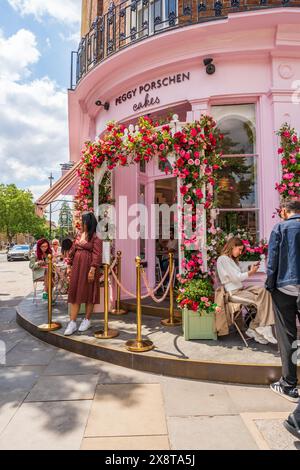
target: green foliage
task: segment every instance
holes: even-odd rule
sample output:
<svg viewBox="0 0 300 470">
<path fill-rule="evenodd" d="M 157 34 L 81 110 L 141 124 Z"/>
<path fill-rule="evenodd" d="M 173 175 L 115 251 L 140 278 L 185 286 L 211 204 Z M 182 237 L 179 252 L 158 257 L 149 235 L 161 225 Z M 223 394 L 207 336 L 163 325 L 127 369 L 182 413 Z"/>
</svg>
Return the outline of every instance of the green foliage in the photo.
<svg viewBox="0 0 300 470">
<path fill-rule="evenodd" d="M 0 232 L 5 233 L 10 243 L 15 235 L 23 233 L 32 235 L 36 238 L 47 235 L 47 228 L 45 219 L 41 219 L 36 216 L 32 193 L 30 191 L 19 189 L 13 184 L 8 185 L 0 184 Z"/>
<path fill-rule="evenodd" d="M 212 313 L 216 311 L 217 305 L 213 303 L 214 293 L 213 285 L 209 279 L 198 278 L 194 278 L 193 280 L 185 282 L 181 286 L 178 291 L 177 301 L 179 308 L 187 308 L 191 310 L 200 312 Z"/>
</svg>

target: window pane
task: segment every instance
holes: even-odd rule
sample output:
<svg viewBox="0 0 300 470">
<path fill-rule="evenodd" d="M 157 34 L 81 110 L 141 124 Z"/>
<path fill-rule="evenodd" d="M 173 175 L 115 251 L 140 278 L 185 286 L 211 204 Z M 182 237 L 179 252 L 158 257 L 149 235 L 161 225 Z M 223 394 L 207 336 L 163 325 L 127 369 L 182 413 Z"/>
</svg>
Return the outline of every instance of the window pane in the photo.
<svg viewBox="0 0 300 470">
<path fill-rule="evenodd" d="M 223 229 L 227 233 L 231 233 L 238 229 L 245 229 L 250 232 L 253 237 L 257 239 L 259 238 L 258 219 L 258 211 L 220 211 L 220 212 L 217 218 L 217 223 L 219 227 Z"/>
<path fill-rule="evenodd" d="M 222 145 L 222 150 L 224 155 L 237 154 L 255 154 L 256 150 L 256 138 L 255 105 L 253 104 L 247 104 L 243 105 L 237 105 L 215 106 L 212 107 L 212 114 L 217 123 L 220 130 L 224 135 L 224 139 Z"/>
<path fill-rule="evenodd" d="M 258 206 L 257 195 L 257 172 L 256 170 L 257 162 L 255 157 L 232 157 L 230 158 L 224 158 L 225 162 L 225 165 L 222 169 L 218 186 L 220 191 L 217 194 L 217 207 L 222 208 L 254 208 Z"/>
</svg>

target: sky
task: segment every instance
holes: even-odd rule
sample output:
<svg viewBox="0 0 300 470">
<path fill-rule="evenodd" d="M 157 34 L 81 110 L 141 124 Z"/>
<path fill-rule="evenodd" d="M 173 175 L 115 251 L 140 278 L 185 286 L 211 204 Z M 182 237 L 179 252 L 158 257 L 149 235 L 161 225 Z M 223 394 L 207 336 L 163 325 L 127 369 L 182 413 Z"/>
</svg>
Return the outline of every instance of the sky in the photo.
<svg viewBox="0 0 300 470">
<path fill-rule="evenodd" d="M 67 90 L 70 85 L 71 50 L 77 50 L 80 37 L 81 0 L 0 0 L 0 183 L 8 184 L 13 183 L 20 188 L 32 190 L 35 200 L 50 187 L 48 178 L 51 170 L 56 181 L 61 174 L 59 165 L 69 161 L 67 107 Z"/>
</svg>

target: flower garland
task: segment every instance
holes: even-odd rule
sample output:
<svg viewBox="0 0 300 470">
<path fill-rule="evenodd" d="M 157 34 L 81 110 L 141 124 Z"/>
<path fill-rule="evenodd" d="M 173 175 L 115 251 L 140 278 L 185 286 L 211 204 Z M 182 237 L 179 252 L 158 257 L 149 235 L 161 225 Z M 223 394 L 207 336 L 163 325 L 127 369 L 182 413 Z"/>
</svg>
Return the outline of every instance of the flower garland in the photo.
<svg viewBox="0 0 300 470">
<path fill-rule="evenodd" d="M 284 124 L 277 133 L 281 139 L 281 145 L 277 152 L 281 156 L 282 174 L 282 178 L 280 183 L 276 183 L 276 189 L 279 193 L 282 199 L 291 198 L 300 199 L 300 138 L 293 127 L 292 129 L 288 124 Z"/>
<path fill-rule="evenodd" d="M 216 123 L 210 116 L 202 115 L 199 121 L 187 124 L 184 128 L 173 134 L 171 125 L 166 124 L 159 128 L 155 126 L 149 117 L 140 118 L 136 127 L 130 131 L 123 126 L 112 122 L 108 123 L 104 137 L 94 142 L 87 142 L 82 152 L 81 164 L 78 173 L 80 180 L 80 185 L 75 200 L 76 210 L 81 211 L 93 211 L 93 203 L 94 170 L 106 162 L 108 170 L 112 170 L 118 166 L 126 166 L 143 161 L 148 162 L 154 158 L 158 158 L 159 162 L 167 162 L 169 155 L 175 155 L 175 162 L 171 167 L 165 166 L 165 174 L 172 174 L 180 179 L 180 190 L 184 204 L 190 205 L 189 215 L 185 217 L 185 221 L 190 223 L 195 234 L 196 227 L 196 206 L 202 204 L 206 210 L 213 207 L 213 194 L 217 187 L 218 171 L 222 166 L 221 154 L 218 149 L 223 138 L 216 127 Z M 184 273 L 180 280 L 189 279 L 205 275 L 199 244 L 200 232 L 192 237 L 182 233 L 183 241 L 181 249 L 185 252 L 183 264 Z"/>
</svg>

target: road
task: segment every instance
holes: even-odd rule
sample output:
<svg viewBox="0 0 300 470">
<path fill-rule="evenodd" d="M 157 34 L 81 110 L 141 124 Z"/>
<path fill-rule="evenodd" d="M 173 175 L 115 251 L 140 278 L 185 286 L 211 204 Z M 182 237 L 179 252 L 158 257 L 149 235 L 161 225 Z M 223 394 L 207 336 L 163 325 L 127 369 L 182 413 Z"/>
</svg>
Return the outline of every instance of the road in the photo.
<svg viewBox="0 0 300 470">
<path fill-rule="evenodd" d="M 29 261 L 18 261 L 8 262 L 6 254 L 0 252 L 0 307 L 14 307 L 21 301 L 23 297 L 29 294 L 32 290 L 32 274 L 29 268 Z"/>
</svg>

